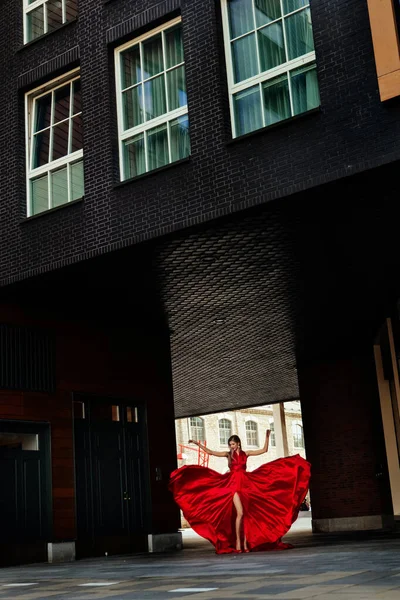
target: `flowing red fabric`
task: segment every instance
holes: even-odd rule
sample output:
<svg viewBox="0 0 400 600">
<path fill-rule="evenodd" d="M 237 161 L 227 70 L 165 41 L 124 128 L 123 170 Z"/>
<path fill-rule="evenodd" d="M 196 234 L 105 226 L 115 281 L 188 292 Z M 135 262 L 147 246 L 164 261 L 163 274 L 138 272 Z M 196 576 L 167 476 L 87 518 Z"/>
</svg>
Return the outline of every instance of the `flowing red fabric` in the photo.
<svg viewBox="0 0 400 600">
<path fill-rule="evenodd" d="M 237 491 L 243 506 L 243 532 L 251 551 L 287 549 L 292 546 L 281 542 L 282 536 L 286 534 L 298 516 L 299 508 L 307 493 L 310 479 L 310 464 L 299 455 L 278 459 L 262 465 L 250 473 L 246 471 L 247 455 L 242 451 L 233 455 L 229 473 L 223 474 L 202 466 L 184 466 L 172 472 L 169 487 L 186 519 L 194 530 L 213 544 L 218 554 L 234 552 L 236 547 L 235 525 L 236 513 L 233 502 L 233 496 Z"/>
</svg>

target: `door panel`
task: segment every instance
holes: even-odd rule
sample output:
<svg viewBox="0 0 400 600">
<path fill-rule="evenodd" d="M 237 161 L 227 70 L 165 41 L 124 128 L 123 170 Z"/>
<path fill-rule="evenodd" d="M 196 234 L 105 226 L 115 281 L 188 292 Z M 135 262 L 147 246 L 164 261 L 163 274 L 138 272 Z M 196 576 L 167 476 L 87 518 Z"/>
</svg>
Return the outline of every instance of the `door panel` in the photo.
<svg viewBox="0 0 400 600">
<path fill-rule="evenodd" d="M 8 456 L 2 456 L 0 451 L 0 471 L 2 475 L 2 484 L 0 498 L 0 529 L 2 537 L 6 539 L 12 539 L 16 534 L 18 535 L 20 530 L 19 511 L 20 502 L 18 496 L 18 461 L 16 457 Z"/>
<path fill-rule="evenodd" d="M 43 535 L 42 510 L 41 485 L 41 473 L 42 467 L 40 459 L 24 456 L 23 455 L 22 460 L 23 488 L 25 497 L 23 504 L 24 508 L 23 525 L 26 537 L 34 539 L 40 539 Z"/>
<path fill-rule="evenodd" d="M 83 395 L 76 395 L 73 400 L 77 407 L 75 417 L 75 456 L 78 536 L 77 543 L 77 557 L 82 557 L 131 552 L 139 549 L 144 551 L 146 538 L 144 534 L 145 523 L 144 462 L 144 419 L 139 420 L 139 409 L 123 401 L 114 399 L 87 397 Z"/>
</svg>

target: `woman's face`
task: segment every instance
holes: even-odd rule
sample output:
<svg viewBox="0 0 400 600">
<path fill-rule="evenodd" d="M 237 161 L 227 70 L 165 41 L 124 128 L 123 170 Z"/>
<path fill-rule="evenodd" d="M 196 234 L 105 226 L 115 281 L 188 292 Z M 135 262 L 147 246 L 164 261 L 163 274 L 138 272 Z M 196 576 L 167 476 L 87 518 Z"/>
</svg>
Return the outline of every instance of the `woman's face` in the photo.
<svg viewBox="0 0 400 600">
<path fill-rule="evenodd" d="M 232 440 L 232 441 L 229 442 L 229 446 L 231 450 L 236 451 L 240 448 L 239 447 L 238 443 Z"/>
</svg>

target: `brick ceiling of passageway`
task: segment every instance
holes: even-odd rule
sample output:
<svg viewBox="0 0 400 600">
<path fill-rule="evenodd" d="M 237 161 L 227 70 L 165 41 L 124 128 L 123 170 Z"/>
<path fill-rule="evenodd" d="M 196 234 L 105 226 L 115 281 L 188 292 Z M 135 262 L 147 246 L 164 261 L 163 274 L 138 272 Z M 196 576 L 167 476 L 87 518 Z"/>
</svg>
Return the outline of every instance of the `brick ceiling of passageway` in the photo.
<svg viewBox="0 0 400 600">
<path fill-rule="evenodd" d="M 44 310 L 62 300 L 72 318 L 85 319 L 95 313 L 123 327 L 127 315 L 143 328 L 166 323 L 170 331 L 175 408 L 177 418 L 298 398 L 299 392 L 296 369 L 308 362 L 359 352 L 359 347 L 371 345 L 377 328 L 399 293 L 400 254 L 397 247 L 399 215 L 396 169 L 387 167 L 293 196 L 173 234 L 66 268 L 14 286 L 12 291 L 18 298 L 35 299 Z M 378 178 L 381 184 L 379 197 L 371 199 L 370 190 Z"/>
</svg>

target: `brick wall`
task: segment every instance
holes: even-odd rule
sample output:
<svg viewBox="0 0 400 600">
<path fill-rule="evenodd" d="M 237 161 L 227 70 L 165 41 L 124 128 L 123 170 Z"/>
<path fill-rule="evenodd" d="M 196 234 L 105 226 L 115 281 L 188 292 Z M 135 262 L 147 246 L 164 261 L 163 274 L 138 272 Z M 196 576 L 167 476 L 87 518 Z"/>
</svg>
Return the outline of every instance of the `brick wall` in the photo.
<svg viewBox="0 0 400 600">
<path fill-rule="evenodd" d="M 321 99 L 321 111 L 231 142 L 219 2 L 215 0 L 113 0 L 105 3 L 94 0 L 80 0 L 78 20 L 27 46 L 22 46 L 22 0 L 3 0 L 0 9 L 0 71 L 2 83 L 0 94 L 0 280 L 4 282 L 85 258 L 102 249 L 106 251 L 254 205 L 398 159 L 400 155 L 398 140 L 400 121 L 399 104 L 382 104 L 379 99 L 366 2 L 355 0 L 311 0 Z M 113 47 L 174 15 L 181 11 L 183 22 L 192 153 L 189 161 L 118 186 L 115 103 L 113 72 Z M 85 201 L 25 222 L 25 149 L 23 92 L 80 63 L 81 67 L 84 121 Z"/>
</svg>

